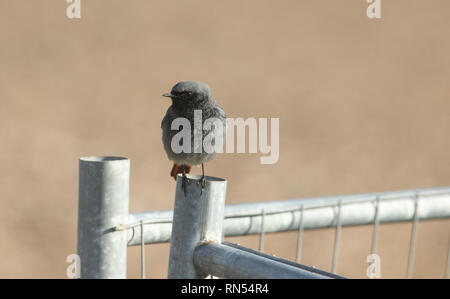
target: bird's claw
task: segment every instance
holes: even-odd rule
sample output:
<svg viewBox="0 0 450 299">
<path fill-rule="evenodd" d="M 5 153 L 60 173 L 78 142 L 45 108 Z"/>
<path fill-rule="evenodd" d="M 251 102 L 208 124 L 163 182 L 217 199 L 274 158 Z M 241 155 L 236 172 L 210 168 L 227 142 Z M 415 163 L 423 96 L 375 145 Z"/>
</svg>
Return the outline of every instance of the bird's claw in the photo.
<svg viewBox="0 0 450 299">
<path fill-rule="evenodd" d="M 201 181 L 202 189 L 206 187 L 206 178 L 203 176 L 201 179 Z"/>
<path fill-rule="evenodd" d="M 202 176 L 199 181 L 201 186 L 201 195 L 203 191 L 203 190 L 206 186 L 206 178 L 203 176 Z"/>
</svg>

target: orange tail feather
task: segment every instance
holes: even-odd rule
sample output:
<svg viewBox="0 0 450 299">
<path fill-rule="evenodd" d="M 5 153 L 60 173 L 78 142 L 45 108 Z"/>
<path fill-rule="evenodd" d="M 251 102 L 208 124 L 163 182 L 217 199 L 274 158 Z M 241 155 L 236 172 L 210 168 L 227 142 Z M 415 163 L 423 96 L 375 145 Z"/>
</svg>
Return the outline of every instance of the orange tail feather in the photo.
<svg viewBox="0 0 450 299">
<path fill-rule="evenodd" d="M 174 178 L 176 181 L 177 174 L 182 173 L 183 173 L 183 167 L 185 167 L 185 171 L 186 173 L 190 173 L 192 167 L 191 166 L 183 165 L 179 165 L 174 163 L 174 164 L 170 173 L 170 176 Z"/>
</svg>

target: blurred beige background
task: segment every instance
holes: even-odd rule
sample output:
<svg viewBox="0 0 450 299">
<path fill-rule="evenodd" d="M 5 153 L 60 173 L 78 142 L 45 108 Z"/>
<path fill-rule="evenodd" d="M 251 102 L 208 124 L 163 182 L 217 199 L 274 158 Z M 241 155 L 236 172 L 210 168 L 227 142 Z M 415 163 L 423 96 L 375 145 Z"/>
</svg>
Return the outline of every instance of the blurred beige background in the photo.
<svg viewBox="0 0 450 299">
<path fill-rule="evenodd" d="M 172 209 L 174 182 L 168 175 L 171 165 L 164 154 L 160 139 L 160 122 L 170 102 L 160 96 L 180 80 L 207 81 L 229 117 L 280 117 L 280 160 L 274 165 L 259 165 L 259 155 L 225 154 L 206 166 L 207 174 L 228 178 L 227 204 L 305 197 L 363 193 L 450 185 L 449 151 L 450 109 L 450 2 L 446 0 L 412 0 L 382 1 L 382 19 L 373 21 L 366 17 L 366 0 L 294 0 L 162 1 L 82 0 L 82 19 L 73 21 L 66 17 L 66 1 L 45 0 L 39 1 L 0 0 L 0 255 L 0 278 L 65 277 L 67 255 L 76 252 L 78 158 L 87 155 L 119 155 L 131 157 L 132 165 L 130 212 Z M 450 223 L 446 220 L 420 223 L 414 277 L 443 277 Z M 382 277 L 402 277 L 406 270 L 411 224 L 382 225 L 379 233 Z M 343 229 L 338 273 L 350 277 L 364 277 L 367 265 L 365 260 L 370 248 L 371 226 Z M 305 232 L 303 262 L 329 271 L 331 265 L 333 229 Z M 266 252 L 290 259 L 295 257 L 296 233 L 283 233 L 266 236 Z M 149 277 L 166 277 L 169 244 L 146 246 Z M 128 277 L 139 277 L 139 247 L 129 248 Z M 256 249 L 258 237 L 230 239 Z"/>
</svg>

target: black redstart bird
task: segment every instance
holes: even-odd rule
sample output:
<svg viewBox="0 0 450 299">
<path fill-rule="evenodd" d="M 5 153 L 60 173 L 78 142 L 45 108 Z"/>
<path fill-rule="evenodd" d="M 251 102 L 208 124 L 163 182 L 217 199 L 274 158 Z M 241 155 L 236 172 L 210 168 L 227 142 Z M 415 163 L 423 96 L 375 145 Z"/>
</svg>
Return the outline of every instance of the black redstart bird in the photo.
<svg viewBox="0 0 450 299">
<path fill-rule="evenodd" d="M 172 104 L 168 109 L 161 123 L 162 131 L 162 141 L 168 157 L 174 164 L 170 174 L 175 180 L 178 173 L 183 173 L 183 179 L 182 185 L 185 193 L 185 187 L 186 173 L 190 172 L 192 166 L 202 164 L 202 175 L 201 180 L 202 188 L 204 188 L 206 183 L 204 169 L 204 164 L 214 158 L 217 154 L 218 147 L 213 148 L 204 146 L 204 141 L 207 137 L 209 141 L 214 138 L 214 142 L 221 142 L 220 149 L 225 138 L 226 126 L 226 115 L 219 103 L 214 98 L 208 85 L 201 82 L 187 81 L 183 81 L 174 85 L 170 93 L 163 94 L 164 97 L 171 98 Z M 173 138 L 182 131 L 189 134 L 189 139 L 180 139 L 178 136 L 176 140 L 177 145 L 185 148 L 181 151 L 173 149 Z M 190 124 L 185 127 L 172 129 L 172 123 L 179 118 L 185 118 Z M 217 121 L 209 126 L 204 125 L 207 118 Z M 199 122 L 197 121 L 199 113 L 201 116 L 200 128 L 198 128 Z M 199 148 L 199 140 L 201 144 Z"/>
</svg>

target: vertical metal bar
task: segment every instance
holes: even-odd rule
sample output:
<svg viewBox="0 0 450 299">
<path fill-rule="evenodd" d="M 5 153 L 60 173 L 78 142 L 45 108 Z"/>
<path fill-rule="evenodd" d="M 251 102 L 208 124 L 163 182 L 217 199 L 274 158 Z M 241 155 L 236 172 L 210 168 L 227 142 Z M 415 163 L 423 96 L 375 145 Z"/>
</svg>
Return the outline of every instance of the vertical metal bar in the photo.
<svg viewBox="0 0 450 299">
<path fill-rule="evenodd" d="M 129 193 L 129 181 L 130 159 L 121 157 L 84 157 L 79 160 L 79 197 L 78 220 L 78 241 L 77 249 L 81 264 L 81 278 L 126 278 L 126 266 L 128 231 L 117 231 L 113 229 L 118 225 L 126 222 L 128 215 Z"/>
<path fill-rule="evenodd" d="M 264 249 L 264 240 L 265 228 L 264 224 L 265 218 L 265 211 L 263 208 L 261 211 L 261 225 L 260 234 L 259 247 L 259 251 L 261 251 L 261 253 Z"/>
<path fill-rule="evenodd" d="M 335 237 L 333 255 L 332 265 L 332 269 L 331 273 L 336 274 L 337 270 L 338 259 L 339 249 L 340 236 L 341 232 L 341 228 L 342 224 L 341 223 L 341 219 L 342 201 L 339 201 L 338 205 L 337 206 L 337 215 L 336 224 Z"/>
<path fill-rule="evenodd" d="M 449 279 L 450 277 L 450 236 L 449 234 L 448 247 L 447 259 L 445 275 L 444 277 L 447 279 Z"/>
<path fill-rule="evenodd" d="M 198 272 L 193 263 L 193 255 L 195 248 L 203 242 L 222 242 L 224 213 L 226 190 L 227 181 L 223 179 L 206 176 L 206 187 L 202 190 L 201 184 L 199 180 L 202 177 L 198 175 L 187 175 L 185 187 L 186 193 L 183 191 L 182 184 L 183 177 L 180 174 L 177 178 L 173 222 L 172 229 L 168 275 L 168 279 L 176 279 L 187 278 L 191 279 L 204 278 L 205 274 Z"/>
<path fill-rule="evenodd" d="M 144 225 L 143 220 L 140 221 L 141 240 L 141 278 L 144 279 L 145 279 L 145 250 Z"/>
<path fill-rule="evenodd" d="M 379 222 L 379 207 L 380 201 L 379 196 L 376 196 L 375 203 L 374 223 L 372 240 L 371 253 L 371 254 L 375 254 L 377 251 L 378 240 Z"/>
<path fill-rule="evenodd" d="M 296 262 L 300 264 L 302 246 L 303 232 L 304 227 L 303 226 L 303 215 L 304 209 L 303 205 L 302 205 L 299 210 L 299 216 L 298 235 L 297 243 Z"/>
<path fill-rule="evenodd" d="M 418 210 L 419 196 L 417 192 L 416 191 L 414 205 L 414 209 L 413 224 L 411 233 L 410 246 L 408 262 L 408 265 L 406 277 L 408 278 L 412 278 L 414 264 L 415 252 L 416 248 L 417 232 L 419 219 L 418 218 Z"/>
</svg>

